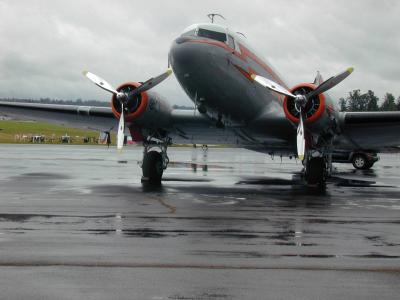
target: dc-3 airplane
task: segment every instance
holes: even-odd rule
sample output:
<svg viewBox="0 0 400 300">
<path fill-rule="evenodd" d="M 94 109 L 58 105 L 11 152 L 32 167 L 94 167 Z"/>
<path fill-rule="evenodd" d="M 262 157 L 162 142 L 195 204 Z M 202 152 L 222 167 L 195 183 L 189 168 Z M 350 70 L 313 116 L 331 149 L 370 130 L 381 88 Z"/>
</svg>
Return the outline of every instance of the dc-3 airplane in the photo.
<svg viewBox="0 0 400 300">
<path fill-rule="evenodd" d="M 133 140 L 143 142 L 144 150 L 142 166 L 143 180 L 153 183 L 160 183 L 162 175 L 168 164 L 167 147 L 173 143 L 226 144 L 261 152 L 286 156 L 296 156 L 303 161 L 305 182 L 313 185 L 324 184 L 332 169 L 332 152 L 334 148 L 365 149 L 379 150 L 386 146 L 400 145 L 400 114 L 396 112 L 337 112 L 334 101 L 325 93 L 350 75 L 354 69 L 350 68 L 324 82 L 318 73 L 313 83 L 301 83 L 291 88 L 287 86 L 281 76 L 249 46 L 245 38 L 223 26 L 213 23 L 191 25 L 173 41 L 168 57 L 170 68 L 165 73 L 141 83 L 127 82 L 115 88 L 98 76 L 86 71 L 84 75 L 99 87 L 112 94 L 110 107 L 98 107 L 1 102 L 2 111 L 42 120 L 66 123 L 71 123 L 76 126 L 90 126 L 95 128 L 112 126 L 115 117 L 119 120 L 117 148 L 122 149 L 125 129 L 129 129 Z M 166 101 L 151 90 L 155 86 L 167 78 L 173 72 L 186 93 L 195 104 L 195 111 L 172 109 Z"/>
</svg>

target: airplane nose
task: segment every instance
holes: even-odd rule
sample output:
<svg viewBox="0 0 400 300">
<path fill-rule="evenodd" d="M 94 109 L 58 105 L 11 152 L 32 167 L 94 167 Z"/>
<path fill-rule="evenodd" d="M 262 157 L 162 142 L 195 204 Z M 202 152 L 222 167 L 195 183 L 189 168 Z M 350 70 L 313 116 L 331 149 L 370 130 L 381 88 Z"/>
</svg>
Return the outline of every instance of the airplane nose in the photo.
<svg viewBox="0 0 400 300">
<path fill-rule="evenodd" d="M 169 61 L 175 73 L 176 66 L 178 69 L 180 65 L 186 65 L 184 64 L 190 61 L 190 51 L 188 51 L 188 47 L 185 45 L 181 45 L 185 42 L 181 40 L 183 39 L 181 38 L 177 38 L 173 43 L 170 50 L 169 55 Z"/>
<path fill-rule="evenodd" d="M 209 42 L 191 37 L 182 37 L 175 40 L 171 47 L 169 55 L 170 64 L 179 83 L 192 100 L 198 97 L 202 98 L 205 103 L 210 103 L 215 99 L 221 95 L 221 78 L 227 77 L 227 61 L 226 52 L 222 47 L 218 47 Z"/>
<path fill-rule="evenodd" d="M 175 74 L 181 74 L 187 77 L 202 70 L 205 70 L 207 66 L 213 63 L 213 56 L 205 44 L 198 43 L 194 40 L 184 37 L 178 37 L 173 43 L 170 50 L 169 57 L 169 61 L 173 70 Z"/>
</svg>

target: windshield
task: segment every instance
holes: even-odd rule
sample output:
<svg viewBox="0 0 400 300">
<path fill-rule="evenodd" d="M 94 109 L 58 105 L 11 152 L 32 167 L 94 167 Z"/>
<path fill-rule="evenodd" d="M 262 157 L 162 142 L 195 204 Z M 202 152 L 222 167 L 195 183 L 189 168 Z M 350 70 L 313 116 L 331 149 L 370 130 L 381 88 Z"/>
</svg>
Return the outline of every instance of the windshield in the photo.
<svg viewBox="0 0 400 300">
<path fill-rule="evenodd" d="M 216 40 L 223 42 L 226 42 L 227 38 L 225 33 L 218 32 L 205 29 L 199 28 L 197 34 L 198 36 L 203 37 L 204 37 Z"/>
</svg>

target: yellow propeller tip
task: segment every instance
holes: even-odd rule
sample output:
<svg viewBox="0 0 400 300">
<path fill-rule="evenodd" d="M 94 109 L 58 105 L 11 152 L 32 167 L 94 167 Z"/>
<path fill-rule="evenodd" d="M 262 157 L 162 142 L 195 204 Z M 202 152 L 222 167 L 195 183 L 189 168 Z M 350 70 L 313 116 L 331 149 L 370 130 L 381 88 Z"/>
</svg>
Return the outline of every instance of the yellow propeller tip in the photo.
<svg viewBox="0 0 400 300">
<path fill-rule="evenodd" d="M 351 67 L 346 70 L 350 73 L 351 73 L 355 70 L 353 69 L 355 68 Z"/>
<path fill-rule="evenodd" d="M 89 72 L 85 70 L 81 73 L 85 76 L 87 76 L 85 75 Z"/>
<path fill-rule="evenodd" d="M 250 75 L 251 79 L 254 80 L 255 80 L 255 79 L 257 75 L 253 73 L 253 74 Z"/>
<path fill-rule="evenodd" d="M 299 155 L 299 158 L 302 162 L 304 159 L 304 155 Z"/>
<path fill-rule="evenodd" d="M 167 74 L 170 75 L 174 72 L 173 71 L 170 67 L 168 70 L 167 68 Z"/>
</svg>

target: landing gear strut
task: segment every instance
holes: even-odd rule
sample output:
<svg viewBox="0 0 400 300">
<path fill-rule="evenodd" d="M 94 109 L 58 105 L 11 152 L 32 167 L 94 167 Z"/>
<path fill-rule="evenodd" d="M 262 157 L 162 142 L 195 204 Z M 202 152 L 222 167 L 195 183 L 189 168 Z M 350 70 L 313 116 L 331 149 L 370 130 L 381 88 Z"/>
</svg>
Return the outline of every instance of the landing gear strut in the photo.
<svg viewBox="0 0 400 300">
<path fill-rule="evenodd" d="M 161 180 L 163 173 L 163 171 L 167 168 L 169 161 L 167 154 L 167 146 L 171 143 L 170 138 L 159 139 L 151 137 L 148 137 L 143 144 L 144 146 L 142 168 L 142 176 L 141 183 L 147 183 L 157 185 L 161 184 Z"/>
</svg>

